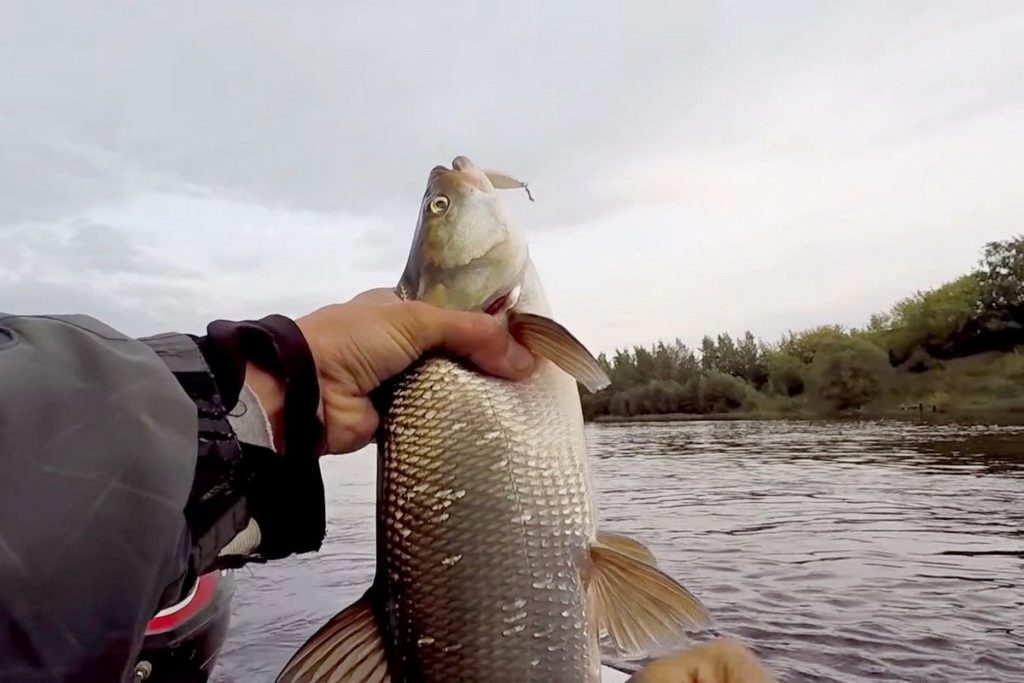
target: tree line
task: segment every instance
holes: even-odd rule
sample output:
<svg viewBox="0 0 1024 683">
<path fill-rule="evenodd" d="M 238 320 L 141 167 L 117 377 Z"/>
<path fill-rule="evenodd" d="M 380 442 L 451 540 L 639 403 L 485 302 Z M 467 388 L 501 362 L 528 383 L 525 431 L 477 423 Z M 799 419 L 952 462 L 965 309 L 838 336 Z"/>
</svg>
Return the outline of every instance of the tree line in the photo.
<svg viewBox="0 0 1024 683">
<path fill-rule="evenodd" d="M 1024 235 L 986 244 L 975 270 L 932 290 L 920 291 L 896 303 L 889 311 L 874 314 L 862 329 L 827 325 L 785 335 L 776 343 L 767 343 L 748 332 L 737 339 L 726 333 L 704 337 L 698 350 L 678 340 L 615 350 L 611 357 L 602 353 L 598 359 L 612 381 L 609 387 L 595 394 L 581 389 L 585 418 L 675 413 L 707 414 L 771 408 L 781 410 L 808 409 L 819 413 L 859 409 L 879 400 L 904 375 L 929 372 L 949 360 L 990 352 L 1010 352 L 1024 344 Z"/>
</svg>

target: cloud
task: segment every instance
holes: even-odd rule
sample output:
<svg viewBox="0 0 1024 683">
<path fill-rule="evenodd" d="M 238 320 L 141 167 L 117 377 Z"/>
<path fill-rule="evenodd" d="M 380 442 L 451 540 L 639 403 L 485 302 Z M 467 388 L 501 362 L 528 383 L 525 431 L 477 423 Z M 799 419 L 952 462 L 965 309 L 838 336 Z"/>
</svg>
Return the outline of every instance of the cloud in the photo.
<svg viewBox="0 0 1024 683">
<path fill-rule="evenodd" d="M 941 34 L 924 39 L 925 50 L 940 48 L 959 36 L 973 48 L 997 31 L 973 12 L 930 6 L 928 14 L 866 7 L 862 12 L 797 3 L 775 7 L 638 4 L 626 10 L 615 3 L 575 4 L 526 3 L 483 8 L 377 5 L 369 8 L 323 2 L 295 8 L 263 4 L 177 4 L 173 6 L 65 3 L 59 11 L 26 3 L 2 16 L 14 37 L 0 49 L 11 80 L 0 97 L 8 116 L 7 134 L 34 141 L 18 158 L 43 154 L 39 163 L 58 164 L 71 182 L 84 176 L 75 169 L 99 171 L 107 190 L 141 171 L 170 182 L 204 187 L 221 195 L 314 210 L 380 211 L 381 205 L 404 206 L 421 191 L 426 168 L 461 152 L 480 155 L 559 193 L 582 197 L 588 185 L 624 163 L 658 149 L 668 136 L 698 142 L 745 126 L 746 112 L 795 102 L 774 92 L 794 79 L 828 87 L 825 96 L 858 91 L 833 76 L 870 78 L 905 54 L 892 46 L 926 18 Z M 941 24 L 965 18 L 981 26 L 973 34 Z M 66 203 L 91 196 L 97 190 L 81 183 Z M 963 69 L 943 76 L 964 79 Z"/>
<path fill-rule="evenodd" d="M 937 284 L 971 266 L 983 241 L 1020 231 L 1024 209 L 1015 181 L 1024 174 L 1024 49 L 1020 45 L 1024 11 L 1018 3 L 693 3 L 533 2 L 462 6 L 380 3 L 360 6 L 322 1 L 295 7 L 269 3 L 4 3 L 0 15 L 9 37 L 0 43 L 0 141 L 5 161 L 0 166 L 0 308 L 24 305 L 32 281 L 56 303 L 60 292 L 84 292 L 65 301 L 121 314 L 132 329 L 168 323 L 202 326 L 205 316 L 267 313 L 276 305 L 294 312 L 395 280 L 404 262 L 427 170 L 462 153 L 529 181 L 538 202 L 508 193 L 510 210 L 527 233 L 557 309 L 593 348 L 746 327 L 771 338 L 789 321 L 854 322 L 912 289 Z"/>
</svg>

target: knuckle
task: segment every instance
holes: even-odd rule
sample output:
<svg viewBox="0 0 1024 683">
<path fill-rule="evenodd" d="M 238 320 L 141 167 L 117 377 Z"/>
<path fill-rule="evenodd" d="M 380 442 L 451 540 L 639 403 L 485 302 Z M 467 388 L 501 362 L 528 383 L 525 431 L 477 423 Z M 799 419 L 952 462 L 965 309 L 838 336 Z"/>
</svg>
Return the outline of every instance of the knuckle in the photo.
<svg viewBox="0 0 1024 683">
<path fill-rule="evenodd" d="M 500 324 L 490 316 L 483 314 L 474 314 L 467 317 L 467 323 L 474 336 L 485 338 L 497 338 L 500 331 Z"/>
<path fill-rule="evenodd" d="M 398 316 L 400 323 L 408 333 L 419 335 L 432 324 L 437 315 L 435 310 L 427 303 L 415 301 L 417 302 L 406 302 L 395 308 L 395 312 L 399 314 Z"/>
</svg>

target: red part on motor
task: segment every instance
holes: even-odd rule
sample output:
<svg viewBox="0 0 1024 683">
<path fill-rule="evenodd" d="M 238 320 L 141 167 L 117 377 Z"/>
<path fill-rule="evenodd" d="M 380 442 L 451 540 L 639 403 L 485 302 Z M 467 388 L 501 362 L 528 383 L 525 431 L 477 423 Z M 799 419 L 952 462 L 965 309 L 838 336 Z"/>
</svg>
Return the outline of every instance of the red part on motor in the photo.
<svg viewBox="0 0 1024 683">
<path fill-rule="evenodd" d="M 219 572 L 211 572 L 200 577 L 190 593 L 184 600 L 159 612 L 148 624 L 146 630 L 146 635 L 169 631 L 183 624 L 209 604 L 214 596 L 219 576 Z"/>
</svg>

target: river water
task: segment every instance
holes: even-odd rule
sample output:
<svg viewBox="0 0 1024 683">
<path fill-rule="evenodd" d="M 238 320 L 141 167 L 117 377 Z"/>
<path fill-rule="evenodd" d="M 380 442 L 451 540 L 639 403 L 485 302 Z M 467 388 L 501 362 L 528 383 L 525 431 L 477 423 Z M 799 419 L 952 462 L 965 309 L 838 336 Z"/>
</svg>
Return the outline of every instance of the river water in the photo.
<svg viewBox="0 0 1024 683">
<path fill-rule="evenodd" d="M 886 422 L 702 422 L 588 426 L 602 528 L 632 534 L 653 549 L 661 566 L 702 599 L 715 619 L 715 632 L 735 635 L 749 643 L 783 681 L 909 681 L 948 682 L 1024 681 L 1024 427 Z M 367 448 L 356 454 L 325 459 L 323 469 L 329 500 L 329 535 L 321 553 L 239 571 L 231 632 L 213 680 L 223 682 L 270 681 L 291 654 L 321 623 L 362 594 L 372 577 L 374 562 L 374 452 Z"/>
</svg>

